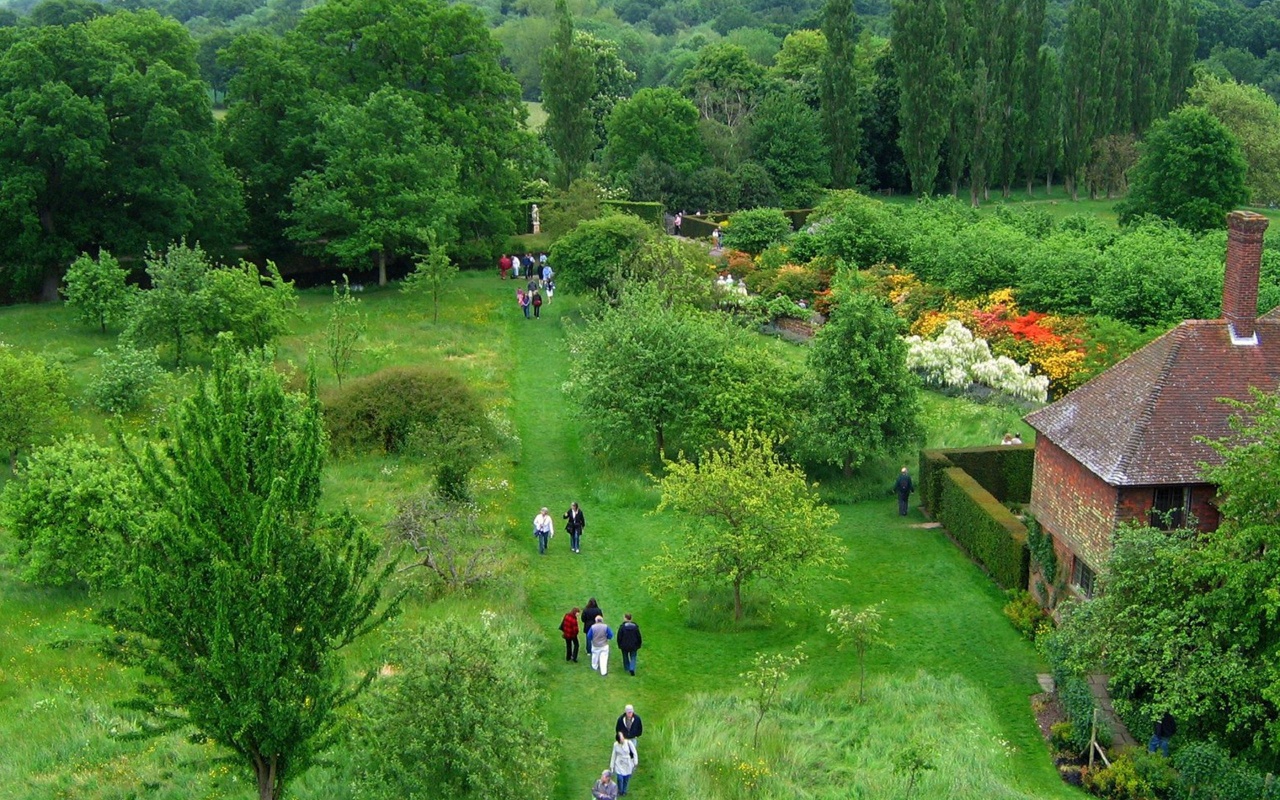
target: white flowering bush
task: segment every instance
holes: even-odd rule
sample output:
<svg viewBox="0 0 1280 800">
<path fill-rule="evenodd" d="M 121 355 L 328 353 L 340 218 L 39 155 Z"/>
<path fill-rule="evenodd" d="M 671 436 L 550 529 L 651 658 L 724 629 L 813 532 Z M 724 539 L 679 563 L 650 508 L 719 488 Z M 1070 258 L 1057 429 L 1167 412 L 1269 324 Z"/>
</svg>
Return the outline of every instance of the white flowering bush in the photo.
<svg viewBox="0 0 1280 800">
<path fill-rule="evenodd" d="M 906 337 L 908 345 L 907 366 L 921 376 L 927 385 L 948 388 L 963 388 L 972 383 L 980 384 L 1020 399 L 1039 402 L 1046 402 L 1049 380 L 1048 376 L 1032 376 L 1030 365 L 1021 365 L 1006 356 L 993 357 L 987 340 L 977 337 L 957 320 L 950 320 L 936 339 L 927 340 L 917 336 Z"/>
</svg>

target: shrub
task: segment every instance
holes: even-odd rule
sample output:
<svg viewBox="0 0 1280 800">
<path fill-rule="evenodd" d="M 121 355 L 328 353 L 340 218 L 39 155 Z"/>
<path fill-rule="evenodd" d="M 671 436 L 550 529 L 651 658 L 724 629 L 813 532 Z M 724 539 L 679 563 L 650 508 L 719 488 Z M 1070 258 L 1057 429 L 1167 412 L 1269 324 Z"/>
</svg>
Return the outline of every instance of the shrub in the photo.
<svg viewBox="0 0 1280 800">
<path fill-rule="evenodd" d="M 127 343 L 119 345 L 114 352 L 99 350 L 95 355 L 102 359 L 101 371 L 88 390 L 89 397 L 95 406 L 108 413 L 124 413 L 138 410 L 146 405 L 151 391 L 163 373 L 153 349 L 136 349 Z"/>
<path fill-rule="evenodd" d="M 962 388 L 972 383 L 978 383 L 1020 399 L 1042 402 L 1047 398 L 1049 378 L 1045 376 L 1032 376 L 1030 365 L 1020 365 L 1006 356 L 993 356 L 985 338 L 977 338 L 959 320 L 948 320 L 942 333 L 935 339 L 931 340 L 916 336 L 907 337 L 909 348 L 907 366 L 919 374 L 927 385 L 939 387 Z"/>
<path fill-rule="evenodd" d="M 1075 732 L 1073 724 L 1069 721 L 1062 721 L 1054 723 L 1050 726 L 1049 743 L 1053 751 L 1074 756 L 1077 752 L 1074 745 Z"/>
<path fill-rule="evenodd" d="M 774 208 L 758 208 L 734 213 L 724 225 L 722 242 L 725 247 L 744 251 L 758 255 L 771 245 L 783 242 L 791 235 L 791 222 L 782 210 Z"/>
<path fill-rule="evenodd" d="M 87 438 L 68 437 L 34 452 L 0 494 L 0 517 L 5 521 L 14 542 L 13 556 L 22 580 L 49 587 L 82 584 L 98 590 L 123 586 L 130 569 L 133 534 L 141 506 L 133 480 L 112 451 Z"/>
<path fill-rule="evenodd" d="M 1049 665 L 1055 683 L 1057 697 L 1072 727 L 1069 732 L 1070 746 L 1078 753 L 1085 753 L 1089 746 L 1096 703 L 1086 676 L 1076 671 L 1068 662 L 1068 646 L 1063 637 L 1063 628 L 1059 628 L 1050 634 L 1039 636 L 1036 641 L 1037 649 Z M 1111 732 L 1105 721 L 1099 720 L 1098 738 L 1105 745 L 1111 741 Z"/>
<path fill-rule="evenodd" d="M 1014 589 L 1007 592 L 1011 600 L 1004 606 L 1003 612 L 1017 630 L 1033 642 L 1043 627 L 1052 625 L 1052 617 L 1043 610 L 1035 598 L 1026 589 Z"/>
<path fill-rule="evenodd" d="M 1275 800 L 1280 797 L 1280 782 L 1269 781 L 1257 770 L 1243 762 L 1232 758 L 1222 746 L 1209 742 L 1190 742 L 1173 752 L 1172 762 L 1178 773 L 1176 798 L 1212 798 L 1216 800 Z"/>
<path fill-rule="evenodd" d="M 1107 800 L 1158 800 L 1167 796 L 1173 787 L 1176 775 L 1166 759 L 1143 751 L 1130 749 L 1123 752 L 1113 760 L 1110 766 L 1094 770 L 1085 774 L 1084 785 L 1092 793 Z"/>
<path fill-rule="evenodd" d="M 435 461 L 438 487 L 449 496 L 463 496 L 470 472 L 485 456 L 495 444 L 494 431 L 479 399 L 463 379 L 447 369 L 433 365 L 387 369 L 349 383 L 325 400 L 325 421 L 334 445 L 340 451 L 374 450 L 389 454 L 403 454 L 428 458 Z"/>
<path fill-rule="evenodd" d="M 628 215 L 612 215 L 597 219 L 585 221 L 554 243 L 549 257 L 554 266 L 558 286 L 569 292 L 597 293 L 616 298 L 624 274 L 644 243 L 658 234 L 656 228 L 637 217 Z"/>
<path fill-rule="evenodd" d="M 1024 588 L 1028 581 L 1029 560 L 1026 545 L 1026 529 L 1012 514 L 962 469 L 953 467 L 943 471 L 941 509 L 934 514 L 962 547 L 986 569 L 996 583 L 1006 589 Z"/>
</svg>

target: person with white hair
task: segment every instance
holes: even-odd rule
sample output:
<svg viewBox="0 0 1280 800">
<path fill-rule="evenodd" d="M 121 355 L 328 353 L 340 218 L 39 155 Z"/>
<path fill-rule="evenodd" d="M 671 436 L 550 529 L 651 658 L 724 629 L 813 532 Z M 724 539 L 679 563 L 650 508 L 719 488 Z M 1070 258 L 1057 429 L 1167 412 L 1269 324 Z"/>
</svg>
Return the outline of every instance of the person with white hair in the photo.
<svg viewBox="0 0 1280 800">
<path fill-rule="evenodd" d="M 603 677 L 607 675 L 609 652 L 609 641 L 615 636 L 612 630 L 604 621 L 602 615 L 597 615 L 594 622 L 589 629 L 586 637 L 591 649 L 591 665 L 593 670 L 597 670 Z"/>
<path fill-rule="evenodd" d="M 537 539 L 540 554 L 545 555 L 547 548 L 549 539 L 554 536 L 553 523 L 547 507 L 542 507 L 539 514 L 533 519 L 534 534 Z"/>
<path fill-rule="evenodd" d="M 601 775 L 600 779 L 595 783 L 592 789 L 592 794 L 593 800 L 615 800 L 618 796 L 618 785 L 613 782 L 611 774 L 609 770 L 604 770 Z"/>
</svg>

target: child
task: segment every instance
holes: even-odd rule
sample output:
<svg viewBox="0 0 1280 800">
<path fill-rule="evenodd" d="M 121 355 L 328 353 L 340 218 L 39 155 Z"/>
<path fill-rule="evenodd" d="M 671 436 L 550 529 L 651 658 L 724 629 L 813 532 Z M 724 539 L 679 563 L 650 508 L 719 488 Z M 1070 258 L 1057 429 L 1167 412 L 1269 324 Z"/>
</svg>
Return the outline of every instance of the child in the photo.
<svg viewBox="0 0 1280 800">
<path fill-rule="evenodd" d="M 555 286 L 553 280 L 548 280 L 546 283 L 547 302 L 550 303 L 553 297 L 554 293 Z"/>
</svg>

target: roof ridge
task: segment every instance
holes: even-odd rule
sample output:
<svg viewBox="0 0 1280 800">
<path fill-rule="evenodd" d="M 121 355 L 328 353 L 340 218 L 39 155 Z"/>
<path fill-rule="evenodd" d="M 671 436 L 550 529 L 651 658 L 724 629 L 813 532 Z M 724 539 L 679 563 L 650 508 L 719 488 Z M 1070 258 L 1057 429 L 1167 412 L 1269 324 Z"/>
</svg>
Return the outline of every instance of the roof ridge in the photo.
<svg viewBox="0 0 1280 800">
<path fill-rule="evenodd" d="M 1177 363 L 1180 350 L 1188 334 L 1189 327 L 1185 321 L 1166 334 L 1170 337 L 1171 345 L 1153 383 L 1152 390 L 1145 393 L 1144 407 L 1130 433 L 1129 440 L 1125 442 L 1119 458 L 1109 477 L 1117 480 L 1127 480 L 1131 461 L 1136 457 L 1141 446 L 1146 438 L 1146 433 L 1154 415 L 1155 408 L 1167 384 L 1168 377 L 1173 367 Z"/>
</svg>

